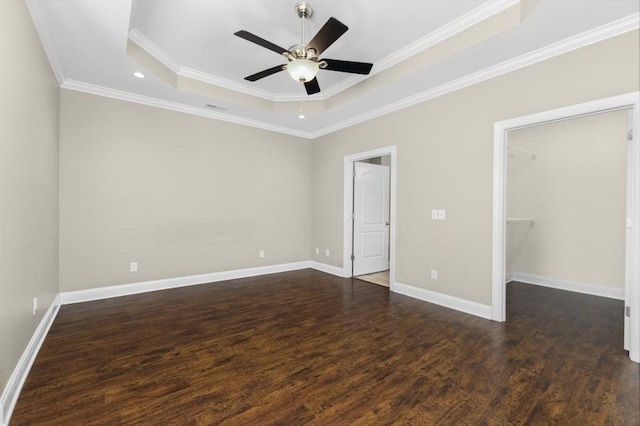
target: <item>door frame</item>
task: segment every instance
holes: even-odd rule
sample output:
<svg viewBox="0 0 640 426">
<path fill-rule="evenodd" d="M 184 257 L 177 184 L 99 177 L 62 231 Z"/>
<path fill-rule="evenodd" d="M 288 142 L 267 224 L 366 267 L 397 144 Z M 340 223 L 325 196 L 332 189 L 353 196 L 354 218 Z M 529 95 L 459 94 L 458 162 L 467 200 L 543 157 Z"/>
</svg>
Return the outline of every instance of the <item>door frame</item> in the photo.
<svg viewBox="0 0 640 426">
<path fill-rule="evenodd" d="M 502 322 L 506 320 L 505 260 L 506 249 L 505 242 L 506 213 L 505 209 L 506 203 L 507 131 L 541 125 L 569 119 L 623 109 L 631 109 L 633 120 L 633 137 L 629 144 L 627 161 L 628 169 L 627 200 L 631 200 L 631 233 L 627 235 L 625 260 L 627 271 L 625 283 L 625 304 L 630 307 L 629 329 L 630 333 L 629 350 L 630 359 L 635 362 L 640 362 L 640 148 L 639 144 L 640 104 L 640 92 L 630 93 L 534 114 L 494 123 L 493 170 L 493 214 L 492 267 L 492 320 Z"/>
<path fill-rule="evenodd" d="M 395 145 L 386 147 L 344 156 L 344 200 L 343 204 L 344 208 L 343 221 L 343 277 L 348 278 L 352 277 L 353 263 L 351 259 L 353 231 L 352 220 L 353 195 L 354 191 L 353 184 L 353 170 L 355 162 L 388 155 L 390 156 L 390 178 L 389 187 L 390 211 L 389 216 L 390 224 L 389 239 L 390 261 L 390 278 L 389 287 L 392 292 L 395 288 L 395 264 L 396 242 L 396 190 L 397 150 Z"/>
</svg>

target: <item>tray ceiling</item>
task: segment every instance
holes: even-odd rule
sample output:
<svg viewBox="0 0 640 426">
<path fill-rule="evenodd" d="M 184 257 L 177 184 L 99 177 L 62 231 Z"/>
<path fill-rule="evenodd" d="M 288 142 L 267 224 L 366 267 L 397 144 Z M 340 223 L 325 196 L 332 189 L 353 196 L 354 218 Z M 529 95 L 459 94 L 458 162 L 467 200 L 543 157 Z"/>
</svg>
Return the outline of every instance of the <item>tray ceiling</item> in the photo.
<svg viewBox="0 0 640 426">
<path fill-rule="evenodd" d="M 50 60 L 62 87 L 94 93 L 307 137 L 315 137 L 445 92 L 596 41 L 638 28 L 638 0 L 456 0 L 408 1 L 372 0 L 310 2 L 315 9 L 306 26 L 307 42 L 331 16 L 347 24 L 350 29 L 324 53 L 329 58 L 374 63 L 371 75 L 363 76 L 321 70 L 317 76 L 322 93 L 308 97 L 303 86 L 282 72 L 252 83 L 244 80 L 245 76 L 286 62 L 284 57 L 233 35 L 237 30 L 246 30 L 285 48 L 298 43 L 300 38 L 300 20 L 294 13 L 294 0 L 226 2 L 204 0 L 27 0 L 29 8 Z M 136 70 L 145 73 L 145 79 L 134 78 Z M 297 117 L 301 106 L 305 114 L 304 120 Z"/>
</svg>

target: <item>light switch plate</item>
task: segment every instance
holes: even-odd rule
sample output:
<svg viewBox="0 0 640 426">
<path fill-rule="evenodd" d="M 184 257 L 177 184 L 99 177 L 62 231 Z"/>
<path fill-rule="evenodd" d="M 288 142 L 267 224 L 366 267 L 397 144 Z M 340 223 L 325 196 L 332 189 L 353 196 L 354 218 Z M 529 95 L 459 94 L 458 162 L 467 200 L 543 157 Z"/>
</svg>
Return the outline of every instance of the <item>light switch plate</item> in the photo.
<svg viewBox="0 0 640 426">
<path fill-rule="evenodd" d="M 446 218 L 446 210 L 442 209 L 438 210 L 438 219 L 441 220 L 445 220 Z"/>
<path fill-rule="evenodd" d="M 438 210 L 432 210 L 431 213 L 431 219 L 433 220 L 437 220 L 438 218 Z"/>
<path fill-rule="evenodd" d="M 436 280 L 438 279 L 437 274 L 438 276 L 438 271 L 434 269 L 432 269 L 431 272 L 431 278 L 432 280 Z"/>
</svg>

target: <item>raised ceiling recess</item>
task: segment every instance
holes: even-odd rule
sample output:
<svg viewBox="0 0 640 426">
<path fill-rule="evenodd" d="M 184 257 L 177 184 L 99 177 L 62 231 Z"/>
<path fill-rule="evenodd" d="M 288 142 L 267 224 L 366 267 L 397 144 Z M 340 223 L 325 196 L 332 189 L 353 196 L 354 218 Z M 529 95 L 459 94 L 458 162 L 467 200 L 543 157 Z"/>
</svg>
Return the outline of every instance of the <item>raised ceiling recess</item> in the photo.
<svg viewBox="0 0 640 426">
<path fill-rule="evenodd" d="M 402 1 L 376 0 L 316 0 L 311 4 L 294 0 L 251 0 L 235 1 L 187 0 L 25 0 L 61 87 L 301 136 L 313 138 L 425 100 L 638 28 L 638 0 L 458 0 Z M 280 69 L 299 59 L 309 60 L 313 72 L 318 64 L 317 87 L 307 87 Z M 252 40 L 234 35 L 242 29 L 278 47 L 276 52 Z M 244 79 L 261 70 L 275 70 L 269 77 Z M 356 63 L 372 64 L 369 74 Z M 303 100 L 305 120 L 297 119 Z M 349 62 L 348 69 L 341 69 L 341 61 Z M 146 78 L 136 78 L 133 73 L 141 72 Z"/>
</svg>

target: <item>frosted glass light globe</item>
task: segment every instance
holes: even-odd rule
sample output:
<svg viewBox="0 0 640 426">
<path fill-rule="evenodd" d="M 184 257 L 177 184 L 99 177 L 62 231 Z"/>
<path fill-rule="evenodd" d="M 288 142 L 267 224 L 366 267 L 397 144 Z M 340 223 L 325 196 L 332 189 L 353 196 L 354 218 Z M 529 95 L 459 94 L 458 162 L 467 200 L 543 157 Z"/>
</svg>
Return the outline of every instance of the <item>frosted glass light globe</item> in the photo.
<svg viewBox="0 0 640 426">
<path fill-rule="evenodd" d="M 288 63 L 286 67 L 289 74 L 294 80 L 304 83 L 312 80 L 317 75 L 319 68 L 318 63 L 310 60 L 304 59 L 297 59 Z"/>
</svg>

